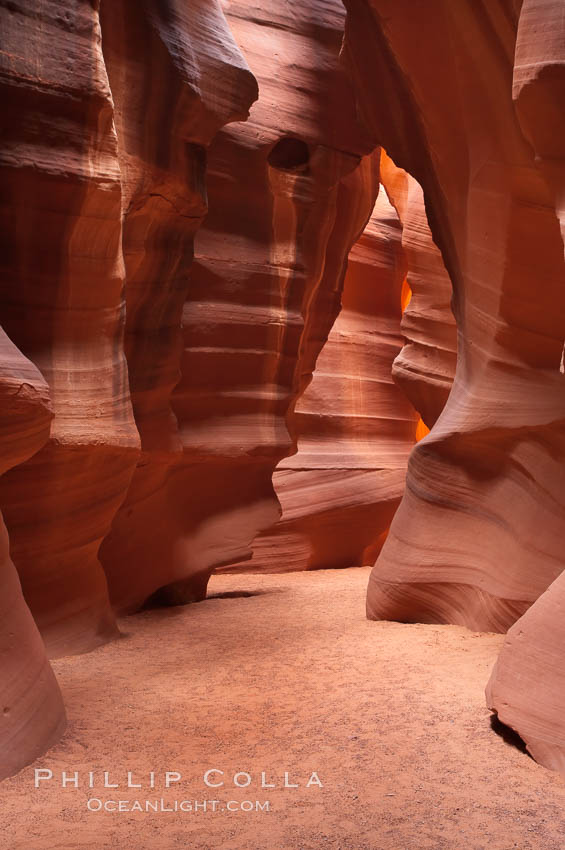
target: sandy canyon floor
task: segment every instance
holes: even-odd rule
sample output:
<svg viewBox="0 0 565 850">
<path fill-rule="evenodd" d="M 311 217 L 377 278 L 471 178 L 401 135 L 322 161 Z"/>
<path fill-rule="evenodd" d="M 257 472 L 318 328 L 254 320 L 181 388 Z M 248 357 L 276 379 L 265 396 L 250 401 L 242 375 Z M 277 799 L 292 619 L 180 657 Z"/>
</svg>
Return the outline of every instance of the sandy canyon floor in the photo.
<svg viewBox="0 0 565 850">
<path fill-rule="evenodd" d="M 33 767 L 0 785 L 1 826 L 0 847 L 10 850 L 220 850 L 409 850 L 531 850 L 561 850 L 565 845 L 565 783 L 493 731 L 482 693 L 503 638 L 499 635 L 473 634 L 461 628 L 368 622 L 363 615 L 368 569 L 274 576 L 214 576 L 208 601 L 186 607 L 149 611 L 122 621 L 123 639 L 84 656 L 54 662 L 68 708 L 69 728 L 62 742 L 33 766 L 54 773 L 35 790 Z M 198 811 L 87 811 L 88 799 L 129 807 L 137 800 L 168 809 L 188 800 Z M 79 787 L 60 787 L 62 771 L 79 772 Z M 231 777 L 240 770 L 252 776 L 249 787 L 235 788 Z M 225 780 L 225 787 L 209 788 L 203 783 L 203 772 L 212 768 L 225 771 L 208 775 L 211 781 Z M 182 773 L 182 780 L 164 789 L 164 771 Z M 315 770 L 324 787 L 304 785 Z M 119 789 L 103 788 L 103 770 L 111 783 L 122 783 Z M 128 769 L 141 789 L 126 788 Z M 257 802 L 271 810 L 242 811 Z M 298 788 L 283 788 L 284 772 Z M 261 772 L 275 788 L 261 788 Z M 94 788 L 88 788 L 88 771 L 94 771 Z M 150 788 L 150 772 L 155 771 L 155 788 Z"/>
</svg>

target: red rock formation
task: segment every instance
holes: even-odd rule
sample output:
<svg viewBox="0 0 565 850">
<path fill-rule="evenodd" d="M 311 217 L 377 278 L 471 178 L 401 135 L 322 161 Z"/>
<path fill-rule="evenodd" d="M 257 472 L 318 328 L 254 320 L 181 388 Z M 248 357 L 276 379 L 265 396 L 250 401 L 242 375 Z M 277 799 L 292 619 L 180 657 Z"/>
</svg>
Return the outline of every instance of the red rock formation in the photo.
<svg viewBox="0 0 565 850">
<path fill-rule="evenodd" d="M 171 393 L 179 378 L 182 349 L 181 318 L 188 287 L 188 273 L 193 254 L 194 236 L 206 212 L 206 147 L 222 124 L 245 117 L 256 94 L 256 82 L 235 45 L 217 2 L 147 4 L 147 17 L 137 16 L 134 0 L 102 5 L 104 52 L 116 107 L 116 118 L 124 192 L 124 249 L 127 279 L 126 294 L 127 310 L 126 347 L 135 416 L 142 440 L 142 455 L 125 504 L 101 550 L 114 604 L 122 608 L 131 595 L 139 603 L 168 580 L 170 564 L 184 552 L 179 526 L 182 522 L 184 493 L 174 493 L 174 471 L 182 456 L 182 440 L 171 404 Z"/>
<path fill-rule="evenodd" d="M 168 398 L 178 375 L 180 319 L 194 232 L 205 212 L 204 182 L 205 146 L 223 122 L 245 116 L 256 86 L 234 43 L 217 2 L 164 3 L 103 2 L 104 45 L 113 88 L 111 93 L 102 49 L 97 5 L 83 0 L 62 11 L 59 3 L 26 1 L 3 9 L 3 97 L 17 120 L 8 119 L 3 151 L 4 232 L 8 241 L 0 290 L 6 327 L 20 348 L 40 367 L 51 387 L 55 416 L 49 444 L 33 458 L 4 477 L 0 489 L 14 557 L 27 600 L 52 654 L 84 651 L 117 634 L 97 551 L 126 495 L 138 456 L 139 438 L 132 411 L 123 341 L 125 312 L 124 282 L 128 305 L 127 349 L 135 412 L 145 448 L 161 452 L 161 475 L 167 475 L 166 453 L 179 444 Z"/>
<path fill-rule="evenodd" d="M 349 15 L 343 56 L 358 99 L 339 60 L 345 12 L 339 0 L 303 3 L 203 0 L 6 0 L 0 6 L 0 89 L 3 103 L 0 307 L 8 337 L 0 333 L 0 474 L 0 579 L 2 583 L 0 778 L 24 765 L 59 735 L 65 720 L 61 699 L 32 614 L 53 655 L 85 651 L 118 634 L 113 612 L 134 610 L 153 594 L 167 602 L 202 598 L 212 569 L 247 558 L 256 537 L 255 566 L 269 570 L 357 564 L 379 551 L 399 497 L 408 446 L 434 425 L 411 455 L 406 493 L 371 578 L 368 616 L 465 624 L 471 628 L 503 631 L 514 623 L 488 688 L 488 704 L 523 736 L 535 757 L 565 773 L 565 691 L 561 681 L 565 590 L 562 549 L 565 509 L 561 470 L 565 452 L 565 309 L 563 117 L 565 23 L 558 0 L 345 0 Z M 403 230 L 383 195 L 352 259 L 342 296 L 347 256 L 369 219 L 378 186 L 373 148 L 382 143 L 399 167 L 385 160 L 384 181 Z M 392 371 L 424 419 L 420 424 L 389 378 L 391 360 L 400 346 L 397 322 L 411 291 L 402 327 L 408 340 Z M 455 348 L 446 268 L 453 285 L 458 332 L 458 367 L 449 400 Z M 209 147 L 210 210 L 190 275 L 194 238 L 207 210 L 205 175 Z M 237 40 L 258 77 L 262 91 L 248 122 L 221 127 L 245 119 L 258 89 Z"/>
<path fill-rule="evenodd" d="M 127 318 L 125 341 L 134 411 L 142 442 L 141 466 L 145 466 L 150 453 L 155 453 L 164 469 L 168 455 L 181 449 L 170 401 L 171 392 L 179 377 L 179 360 L 182 343 L 180 326 L 195 235 L 206 213 L 206 147 L 223 124 L 245 118 L 256 94 L 257 84 L 234 43 L 216 0 L 145 2 L 146 16 L 137 15 L 138 0 L 119 0 L 101 5 L 104 54 L 114 102 L 124 210 L 123 248 L 125 257 Z"/>
<path fill-rule="evenodd" d="M 438 418 L 446 403 L 454 378 L 456 362 L 456 326 L 451 307 L 452 286 L 439 250 L 433 242 L 427 219 L 421 187 L 411 175 L 396 166 L 384 151 L 381 157 L 381 180 L 390 200 L 397 212 L 402 226 L 402 245 L 406 258 L 409 292 L 401 323 L 402 332 L 407 341 L 393 365 L 393 377 L 419 412 L 427 427 L 431 428 Z"/>
<path fill-rule="evenodd" d="M 298 401 L 291 420 L 293 433 L 297 435 L 297 452 L 279 463 L 272 480 L 283 511 L 281 520 L 254 540 L 252 561 L 238 567 L 273 572 L 325 567 L 347 567 L 373 562 L 383 542 L 403 491 L 408 455 L 415 442 L 416 413 L 392 380 L 391 365 L 400 349 L 401 290 L 406 273 L 399 220 L 382 190 L 366 229 L 350 253 L 341 302 L 341 311 L 317 360 L 312 381 Z"/>
<path fill-rule="evenodd" d="M 562 574 L 510 630 L 487 688 L 487 702 L 503 722 L 517 731 L 536 760 L 565 776 L 565 685 L 563 674 L 565 663 L 565 574 Z M 521 126 L 539 158 L 544 175 L 554 199 L 556 213 L 560 220 L 562 235 L 564 230 L 565 128 L 563 110 L 565 99 L 565 23 L 562 4 L 545 0 L 525 0 L 521 9 L 514 73 L 514 97 Z M 557 484 L 563 480 L 561 457 L 552 471 Z M 545 533 L 544 527 L 539 527 L 538 538 Z"/>
<path fill-rule="evenodd" d="M 448 403 L 429 436 L 418 444 L 410 459 L 406 493 L 371 579 L 368 597 L 369 617 L 459 623 L 478 629 L 505 631 L 561 572 L 565 498 L 555 461 L 565 455 L 565 398 L 560 368 L 565 322 L 565 272 L 562 241 L 552 193 L 519 124 L 511 96 L 518 9 L 513 0 L 497 0 L 493 3 L 413 3 L 405 0 L 345 0 L 349 13 L 345 57 L 354 78 L 361 113 L 397 164 L 413 174 L 423 187 L 431 228 L 453 282 L 459 335 L 457 374 Z"/>
<path fill-rule="evenodd" d="M 486 691 L 487 703 L 503 723 L 515 730 L 525 742 L 528 750 L 537 761 L 565 776 L 565 724 L 564 720 L 565 692 L 563 681 L 565 634 L 565 573 L 563 573 L 517 622 L 508 631 L 503 648 L 492 672 Z"/>
<path fill-rule="evenodd" d="M 233 125 L 220 134 L 210 149 L 208 168 L 209 214 L 199 236 L 182 318 L 183 346 L 180 381 L 173 391 L 172 404 L 178 428 L 163 429 L 161 441 L 149 442 L 125 504 L 101 550 L 114 604 L 121 610 L 133 610 L 156 590 L 164 601 L 184 601 L 203 597 L 212 568 L 250 555 L 249 545 L 259 530 L 271 525 L 280 514 L 271 479 L 275 465 L 293 446 L 284 419 L 308 377 L 337 312 L 347 253 L 369 217 L 368 189 L 375 186 L 374 175 L 359 156 L 371 148 L 356 126 L 350 89 L 338 61 L 345 12 L 338 0 L 291 7 L 271 0 L 259 8 L 248 0 L 238 0 L 227 5 L 228 22 L 259 82 L 260 96 L 247 122 Z M 140 359 L 131 376 L 154 386 L 157 380 Z M 177 279 L 176 311 L 186 294 Z M 182 278 L 187 259 L 181 255 L 179 269 Z M 147 408 L 156 404 L 146 393 Z M 168 391 L 176 378 L 171 370 Z M 138 335 L 139 349 L 147 342 Z"/>
<path fill-rule="evenodd" d="M 137 456 L 138 438 L 131 410 L 122 341 L 124 276 L 121 249 L 121 190 L 111 98 L 100 47 L 100 32 L 94 4 L 84 0 L 62 10 L 59 2 L 4 4 L 2 14 L 2 96 L 7 119 L 2 150 L 2 230 L 10 250 L 4 251 L 0 292 L 4 326 L 21 351 L 39 367 L 49 383 L 55 414 L 49 443 L 26 463 L 10 471 L 0 482 L 0 499 L 10 534 L 11 550 L 27 601 L 52 654 L 86 650 L 117 633 L 97 550 L 128 487 Z"/>
<path fill-rule="evenodd" d="M 59 737 L 65 725 L 65 714 L 59 689 L 46 657 L 44 645 L 23 597 L 16 570 L 10 558 L 7 530 L 0 514 L 0 779 L 12 774 L 37 757 Z M 35 367 L 21 354 L 0 329 L 0 475 L 13 465 L 23 462 L 47 441 L 52 416 L 47 385 Z"/>
<path fill-rule="evenodd" d="M 565 53 L 565 23 L 562 6 L 559 0 L 523 0 L 520 13 L 513 79 L 513 96 L 522 131 L 534 149 L 552 196 L 556 214 L 560 220 L 562 236 L 565 228 L 565 143 L 564 139 L 565 121 L 563 106 L 565 99 L 565 75 L 564 71 Z"/>
</svg>

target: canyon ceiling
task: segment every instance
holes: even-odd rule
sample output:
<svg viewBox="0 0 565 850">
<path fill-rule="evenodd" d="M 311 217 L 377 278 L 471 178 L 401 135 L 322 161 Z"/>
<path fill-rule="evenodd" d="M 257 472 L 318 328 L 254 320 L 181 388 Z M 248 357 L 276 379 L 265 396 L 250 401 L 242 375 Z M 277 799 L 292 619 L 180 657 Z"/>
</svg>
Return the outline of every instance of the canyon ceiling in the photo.
<svg viewBox="0 0 565 850">
<path fill-rule="evenodd" d="M 84 653 L 120 635 L 115 618 L 152 606 L 203 600 L 212 571 L 284 571 L 374 564 L 366 599 L 368 618 L 458 625 L 508 634 L 487 688 L 487 705 L 523 738 L 535 759 L 565 775 L 565 356 L 565 17 L 559 0 L 294 0 L 0 0 L 1 199 L 0 362 L 0 524 L 0 690 L 0 778 L 14 773 L 47 749 L 64 731 L 66 710 L 47 658 Z"/>
</svg>

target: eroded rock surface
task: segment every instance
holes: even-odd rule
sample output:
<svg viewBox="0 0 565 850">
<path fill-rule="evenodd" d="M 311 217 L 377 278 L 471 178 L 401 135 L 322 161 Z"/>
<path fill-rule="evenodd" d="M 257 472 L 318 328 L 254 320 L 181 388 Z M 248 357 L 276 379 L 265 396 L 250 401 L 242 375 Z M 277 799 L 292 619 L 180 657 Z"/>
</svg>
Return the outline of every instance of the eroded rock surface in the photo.
<svg viewBox="0 0 565 850">
<path fill-rule="evenodd" d="M 273 572 L 330 567 L 348 567 L 372 563 L 381 547 L 403 491 L 408 456 L 415 442 L 417 413 L 392 380 L 391 367 L 404 342 L 400 333 L 402 287 L 407 273 L 398 216 L 381 189 L 368 225 L 350 253 L 341 302 L 341 311 L 318 358 L 312 381 L 296 404 L 292 418 L 292 430 L 297 436 L 297 452 L 280 462 L 272 479 L 282 510 L 281 520 L 253 541 L 253 560 L 242 567 Z"/>
<path fill-rule="evenodd" d="M 565 637 L 565 574 L 562 574 L 550 587 L 508 631 L 503 647 L 492 672 L 486 691 L 487 704 L 503 723 L 515 730 L 523 740 L 532 756 L 540 763 L 565 775 L 565 734 L 564 711 L 565 702 L 563 676 Z"/>
<path fill-rule="evenodd" d="M 149 451 L 159 458 L 159 476 L 167 477 L 170 453 L 179 452 L 176 424 L 168 398 L 179 376 L 180 320 L 195 232 L 205 213 L 205 147 L 225 121 L 244 118 L 256 92 L 256 83 L 233 40 L 218 2 L 104 2 L 100 4 L 83 1 L 68 5 L 23 0 L 2 7 L 2 87 L 7 119 L 2 157 L 4 194 L 3 233 L 7 242 L 0 295 L 5 327 L 19 347 L 42 371 L 50 387 L 55 416 L 48 445 L 26 463 L 10 471 L 0 483 L 0 499 L 11 535 L 11 549 L 28 603 L 52 655 L 84 651 L 118 634 L 98 550 L 128 492 L 139 456 L 140 433 L 143 449 L 140 465 L 146 465 Z"/>
<path fill-rule="evenodd" d="M 7 246 L 3 256 L 0 299 L 4 327 L 20 350 L 38 366 L 49 385 L 55 415 L 48 444 L 27 462 L 14 468 L 0 480 L 0 502 L 9 531 L 12 557 L 19 572 L 24 594 L 52 655 L 86 650 L 117 634 L 97 551 L 128 488 L 137 457 L 138 437 L 132 413 L 123 345 L 124 271 L 121 247 L 121 185 L 111 96 L 101 50 L 97 5 L 85 0 L 70 4 L 24 0 L 1 6 L 2 52 L 0 56 L 4 127 L 1 156 L 3 193 L 2 232 Z"/>
<path fill-rule="evenodd" d="M 293 449 L 293 439 L 284 420 L 309 376 L 337 312 L 347 255 L 370 215 L 377 184 L 374 166 L 360 157 L 372 147 L 356 124 L 351 90 L 338 60 L 345 14 L 338 0 L 293 6 L 267 1 L 259 10 L 254 3 L 238 0 L 226 6 L 227 19 L 237 42 L 258 79 L 260 94 L 247 122 L 233 124 L 220 133 L 211 146 L 208 161 L 209 214 L 198 236 L 188 287 L 175 283 L 178 293 L 175 310 L 182 309 L 181 376 L 171 395 L 175 422 L 168 432 L 170 444 L 149 443 L 126 502 L 101 550 L 114 603 L 121 610 L 133 610 L 153 593 L 166 603 L 203 598 L 212 568 L 248 557 L 255 534 L 278 519 L 279 507 L 271 481 L 276 463 Z M 146 393 L 147 407 L 154 411 L 154 401 Z M 147 367 L 140 370 L 140 380 L 147 381 Z M 172 372 L 168 390 L 178 377 Z"/>
<path fill-rule="evenodd" d="M 459 331 L 457 372 L 448 403 L 428 436 L 418 444 L 410 458 L 406 492 L 371 578 L 368 599 L 369 617 L 464 624 L 475 629 L 505 631 L 562 572 L 565 500 L 560 461 L 565 455 L 565 396 L 560 368 L 565 322 L 565 272 L 562 241 L 554 194 L 522 128 L 511 96 L 519 5 L 509 0 L 486 4 L 434 2 L 419 5 L 402 0 L 347 0 L 349 15 L 344 56 L 354 78 L 360 112 L 395 162 L 415 176 L 422 186 L 434 240 L 440 248 L 454 287 L 454 309 Z"/>
<path fill-rule="evenodd" d="M 0 573 L 2 587 L 0 777 L 16 770 L 50 745 L 64 727 L 64 710 L 39 632 L 53 656 L 86 651 L 118 635 L 114 613 L 137 610 L 149 597 L 169 603 L 201 599 L 212 569 L 254 557 L 249 566 L 273 571 L 362 564 L 382 550 L 371 577 L 367 604 L 369 617 L 455 623 L 500 633 L 512 627 L 488 688 L 489 706 L 520 733 L 537 759 L 565 774 L 563 584 L 565 413 L 564 110 L 564 15 L 558 0 L 427 0 L 345 0 L 349 22 L 342 52 L 345 12 L 339 0 L 291 3 L 211 0 L 6 0 L 0 3 L 0 93 L 2 97 L 0 311 L 0 401 Z M 410 455 L 406 493 L 383 544 L 401 490 L 409 447 L 424 432 L 399 385 L 432 430 Z M 396 164 L 383 159 L 383 193 L 361 240 L 377 196 L 379 175 L 373 150 L 382 143 Z M 412 292 L 401 327 L 408 342 L 389 369 L 401 346 L 400 309 Z M 448 305 L 452 289 L 458 339 Z"/>
<path fill-rule="evenodd" d="M 45 647 L 23 596 L 19 579 L 10 556 L 8 534 L 0 514 L 0 780 L 12 774 L 37 757 L 60 737 L 65 725 L 65 713 L 60 692 L 46 656 Z M 52 413 L 47 385 L 37 369 L 17 349 L 2 330 L 0 331 L 0 473 L 25 460 L 44 445 L 48 438 Z"/>
<path fill-rule="evenodd" d="M 218 2 L 146 2 L 146 16 L 138 16 L 134 0 L 126 0 L 102 6 L 104 53 L 115 103 L 119 158 L 122 173 L 124 221 L 123 240 L 126 274 L 126 300 L 127 314 L 125 344 L 134 412 L 142 443 L 142 453 L 125 502 L 100 550 L 113 603 L 119 610 L 130 609 L 170 579 L 171 569 L 183 569 L 188 555 L 181 531 L 187 497 L 198 504 L 198 487 L 186 495 L 176 488 L 176 469 L 182 461 L 183 443 L 180 425 L 171 406 L 171 394 L 181 375 L 182 345 L 181 321 L 189 284 L 189 269 L 193 257 L 194 237 L 206 213 L 206 149 L 216 133 L 226 122 L 245 119 L 257 92 L 256 82 L 231 36 Z"/>
<path fill-rule="evenodd" d="M 487 688 L 487 702 L 503 722 L 517 731 L 535 759 L 565 776 L 565 682 L 563 674 L 565 664 L 565 575 L 561 574 L 509 632 Z M 553 197 L 562 232 L 564 225 L 565 128 L 563 108 L 565 101 L 565 22 L 561 3 L 525 0 L 521 9 L 515 60 L 513 92 L 522 129 L 532 144 Z M 554 475 L 564 489 L 565 475 L 562 457 L 555 457 Z M 538 535 L 545 535 L 545 524 L 538 529 Z M 561 505 L 558 501 L 553 508 L 558 511 Z"/>
<path fill-rule="evenodd" d="M 452 286 L 440 252 L 434 243 L 427 219 L 422 189 L 413 177 L 395 165 L 384 150 L 381 157 L 381 180 L 389 198 L 399 216 L 402 227 L 402 244 L 407 268 L 406 281 L 408 289 L 401 327 L 406 343 L 394 362 L 392 370 L 393 377 L 418 411 L 428 429 L 434 425 L 445 405 L 451 389 L 455 372 L 457 339 L 456 323 L 451 308 Z"/>
</svg>

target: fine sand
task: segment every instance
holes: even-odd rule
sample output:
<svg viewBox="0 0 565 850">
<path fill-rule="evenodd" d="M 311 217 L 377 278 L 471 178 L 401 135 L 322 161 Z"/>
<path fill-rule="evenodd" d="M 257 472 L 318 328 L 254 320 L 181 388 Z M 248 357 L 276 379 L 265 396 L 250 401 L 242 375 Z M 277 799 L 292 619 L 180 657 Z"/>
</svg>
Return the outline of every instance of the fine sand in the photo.
<svg viewBox="0 0 565 850">
<path fill-rule="evenodd" d="M 1 850 L 204 850 L 338 850 L 562 850 L 565 845 L 565 783 L 492 729 L 483 690 L 503 638 L 498 635 L 469 633 L 464 628 L 367 622 L 363 611 L 368 569 L 284 575 L 223 575 L 212 578 L 208 601 L 184 607 L 149 611 L 121 621 L 124 638 L 92 653 L 53 663 L 67 704 L 69 726 L 63 741 L 32 767 L 52 769 L 55 778 L 34 789 L 34 768 L 27 768 L 0 786 Z M 137 800 L 172 809 L 175 800 L 201 804 L 198 812 L 88 812 L 88 798 L 126 807 Z M 80 787 L 61 788 L 61 771 L 79 772 Z M 245 800 L 245 806 L 268 802 L 271 811 L 226 811 Z M 225 779 L 225 787 L 206 787 L 202 774 L 213 767 L 225 773 L 209 775 L 211 780 Z M 231 777 L 240 770 L 252 775 L 249 787 L 234 788 Z M 178 771 L 183 779 L 165 790 L 164 771 Z M 122 784 L 118 789 L 103 788 L 103 771 L 109 771 L 109 782 Z M 128 769 L 142 789 L 126 788 Z M 324 786 L 305 785 L 314 770 Z M 261 788 L 261 772 L 277 788 Z M 298 788 L 283 788 L 285 771 Z M 88 788 L 88 771 L 95 771 L 93 789 Z M 155 771 L 155 788 L 150 788 L 150 771 Z"/>
</svg>

